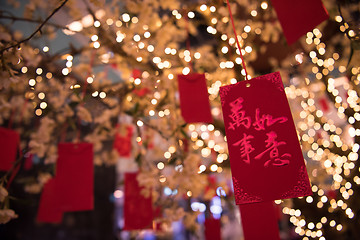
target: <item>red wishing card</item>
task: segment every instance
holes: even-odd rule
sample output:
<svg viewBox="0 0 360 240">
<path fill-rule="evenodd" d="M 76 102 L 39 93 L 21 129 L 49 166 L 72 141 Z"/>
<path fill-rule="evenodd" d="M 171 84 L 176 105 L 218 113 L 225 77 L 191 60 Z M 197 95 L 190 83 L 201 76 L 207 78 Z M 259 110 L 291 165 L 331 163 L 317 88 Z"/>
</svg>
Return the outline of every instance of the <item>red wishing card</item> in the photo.
<svg viewBox="0 0 360 240">
<path fill-rule="evenodd" d="M 15 162 L 18 151 L 19 143 L 20 139 L 19 134 L 15 131 L 13 130 L 0 127 L 0 171 L 6 171 L 10 170 L 14 162 Z"/>
<path fill-rule="evenodd" d="M 205 239 L 208 240 L 221 240 L 221 224 L 220 219 L 208 218 L 209 219 L 205 219 L 204 228 L 205 226 Z"/>
<path fill-rule="evenodd" d="M 323 5 L 321 0 L 305 0 L 299 1 L 277 0 L 271 0 L 273 7 L 274 7 L 283 30 L 285 36 L 289 45 L 293 43 L 299 39 L 303 35 L 310 31 L 318 25 L 329 17 L 327 12 Z"/>
<path fill-rule="evenodd" d="M 151 229 L 153 225 L 154 213 L 152 205 L 152 201 L 151 197 L 144 197 L 141 193 L 142 187 L 138 185 L 137 177 L 137 173 L 126 173 L 124 183 L 125 181 L 124 190 L 124 230 L 132 230 L 147 229 Z"/>
<path fill-rule="evenodd" d="M 124 135 L 119 134 L 121 133 L 116 133 L 113 145 L 114 149 L 116 149 L 119 155 L 119 156 L 126 157 L 130 157 L 132 148 L 132 142 L 131 142 L 133 134 L 133 128 L 131 125 L 127 125 L 129 126 L 126 126 L 126 134 Z"/>
<path fill-rule="evenodd" d="M 44 186 L 41 196 L 39 204 L 39 206 L 37 214 L 37 222 L 52 223 L 61 223 L 63 215 L 63 213 L 59 204 L 59 195 L 57 190 L 56 187 L 55 179 L 49 179 Z"/>
<path fill-rule="evenodd" d="M 240 205 L 239 207 L 240 209 L 241 219 L 244 235 L 245 240 L 260 240 L 267 239 L 276 240 L 280 240 L 279 234 L 277 214 L 276 209 L 273 202 L 270 201 L 266 202 L 256 203 Z"/>
<path fill-rule="evenodd" d="M 196 123 L 198 122 L 211 123 L 212 119 L 207 88 L 205 76 L 204 74 L 194 73 L 186 75 L 178 75 L 178 82 L 179 88 L 180 102 L 181 112 L 182 116 L 187 123 Z"/>
<path fill-rule="evenodd" d="M 234 190 L 236 204 L 243 204 L 304 196 L 312 194 L 311 188 L 297 134 L 280 75 L 276 72 L 232 85 L 225 86 L 220 88 L 221 101 L 227 139 Z"/>
<path fill-rule="evenodd" d="M 89 143 L 58 143 L 58 156 L 56 174 L 56 188 L 59 194 L 58 195 L 60 204 L 63 211 L 80 211 L 93 210 L 94 204 L 94 182 L 93 159 L 93 146 Z"/>
<path fill-rule="evenodd" d="M 30 170 L 32 168 L 33 162 L 33 157 L 34 155 L 28 152 L 29 153 L 27 153 L 24 155 L 25 159 L 24 166 L 24 170 Z"/>
</svg>

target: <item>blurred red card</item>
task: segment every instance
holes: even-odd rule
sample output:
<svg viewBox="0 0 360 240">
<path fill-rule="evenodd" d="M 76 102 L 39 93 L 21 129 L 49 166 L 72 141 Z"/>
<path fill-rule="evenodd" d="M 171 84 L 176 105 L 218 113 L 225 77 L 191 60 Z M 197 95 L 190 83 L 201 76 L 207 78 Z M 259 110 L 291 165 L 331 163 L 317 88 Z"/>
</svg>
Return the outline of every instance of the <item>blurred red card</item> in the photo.
<svg viewBox="0 0 360 240">
<path fill-rule="evenodd" d="M 236 204 L 243 204 L 304 196 L 312 194 L 311 188 L 297 134 L 280 75 L 276 72 L 249 80 L 226 86 L 220 88 L 220 93 L 231 167 Z"/>
<path fill-rule="evenodd" d="M 133 128 L 131 125 L 127 125 L 129 126 L 126 126 L 126 133 L 125 135 L 121 135 L 119 132 L 116 133 L 113 145 L 114 149 L 116 149 L 119 155 L 120 156 L 125 157 L 129 157 L 131 156 L 132 144 Z"/>
<path fill-rule="evenodd" d="M 201 122 L 208 123 L 212 123 L 212 119 L 207 88 L 205 75 L 197 73 L 193 73 L 186 75 L 178 75 L 178 82 L 179 88 L 180 102 L 181 112 L 182 116 L 187 123 L 196 123 Z"/>
<path fill-rule="evenodd" d="M 205 231 L 205 240 L 221 240 L 221 224 L 220 219 L 211 218 L 207 218 L 204 223 Z"/>
<path fill-rule="evenodd" d="M 20 139 L 19 134 L 15 131 L 11 129 L 8 129 L 0 127 L 0 171 L 6 171 L 10 170 L 14 162 L 15 162 L 18 151 L 19 143 Z"/>
<path fill-rule="evenodd" d="M 63 215 L 63 213 L 58 201 L 59 197 L 56 187 L 55 179 L 50 179 L 45 184 L 43 188 L 39 204 L 37 215 L 37 222 L 52 223 L 61 223 Z"/>
<path fill-rule="evenodd" d="M 94 183 L 93 160 L 93 146 L 89 143 L 58 143 L 58 156 L 56 174 L 56 188 L 59 193 L 58 195 L 60 204 L 63 211 L 80 211 L 93 210 L 94 204 Z"/>
<path fill-rule="evenodd" d="M 273 202 L 269 201 L 267 202 L 256 203 L 248 204 L 244 204 L 239 206 L 240 210 L 242 227 L 243 227 L 244 236 L 245 240 L 260 240 L 267 239 L 276 240 L 280 240 L 277 215 L 276 209 Z"/>
<path fill-rule="evenodd" d="M 273 7 L 274 7 L 283 30 L 285 36 L 289 45 L 295 42 L 302 36 L 308 32 L 311 31 L 318 25 L 325 20 L 329 18 L 328 14 L 326 10 L 323 5 L 321 0 L 304 0 L 300 1 L 278 0 L 271 0 Z"/>
<path fill-rule="evenodd" d="M 124 230 L 133 230 L 148 229 L 152 229 L 153 226 L 154 212 L 152 205 L 152 201 L 151 197 L 144 197 L 141 193 L 142 187 L 138 185 L 137 177 L 137 173 L 126 173 L 124 181 L 125 182 L 124 189 Z"/>
</svg>

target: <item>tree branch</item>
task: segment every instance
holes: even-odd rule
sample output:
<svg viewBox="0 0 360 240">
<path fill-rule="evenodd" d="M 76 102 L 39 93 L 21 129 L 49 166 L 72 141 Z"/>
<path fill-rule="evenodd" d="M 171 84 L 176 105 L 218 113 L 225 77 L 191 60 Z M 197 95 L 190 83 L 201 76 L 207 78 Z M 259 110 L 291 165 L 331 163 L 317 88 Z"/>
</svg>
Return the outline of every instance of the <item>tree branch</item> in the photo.
<svg viewBox="0 0 360 240">
<path fill-rule="evenodd" d="M 43 23 L 43 20 L 39 19 L 39 20 L 24 18 L 13 16 L 8 16 L 0 15 L 0 19 L 8 19 L 14 21 L 22 21 L 34 23 Z M 68 30 L 72 31 L 74 31 L 70 29 L 66 26 L 63 26 L 58 24 L 52 23 L 46 23 L 46 24 L 54 27 Z"/>
<path fill-rule="evenodd" d="M 69 0 L 65 0 L 55 9 L 54 9 L 52 13 L 44 20 L 30 36 L 24 39 L 17 43 L 2 49 L 0 51 L 1 54 L 5 51 L 18 46 L 22 43 L 23 43 L 30 40 L 33 37 L 39 32 L 40 32 L 42 28 L 56 12 L 58 12 L 68 1 Z"/>
</svg>

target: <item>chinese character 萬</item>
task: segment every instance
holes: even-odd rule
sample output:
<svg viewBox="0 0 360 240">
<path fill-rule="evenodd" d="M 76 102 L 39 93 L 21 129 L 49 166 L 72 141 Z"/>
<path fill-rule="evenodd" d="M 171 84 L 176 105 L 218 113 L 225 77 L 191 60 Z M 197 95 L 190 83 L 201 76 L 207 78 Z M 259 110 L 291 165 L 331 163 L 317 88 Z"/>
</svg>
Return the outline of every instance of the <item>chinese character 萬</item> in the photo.
<svg viewBox="0 0 360 240">
<path fill-rule="evenodd" d="M 246 116 L 248 117 L 245 116 L 245 111 L 241 109 L 243 108 L 242 103 L 244 100 L 240 97 L 230 103 L 231 109 L 231 114 L 228 116 L 230 117 L 232 121 L 229 124 L 229 129 L 235 130 L 235 127 L 238 127 L 242 125 L 249 129 L 250 125 L 251 125 L 251 121 L 250 117 Z"/>
</svg>

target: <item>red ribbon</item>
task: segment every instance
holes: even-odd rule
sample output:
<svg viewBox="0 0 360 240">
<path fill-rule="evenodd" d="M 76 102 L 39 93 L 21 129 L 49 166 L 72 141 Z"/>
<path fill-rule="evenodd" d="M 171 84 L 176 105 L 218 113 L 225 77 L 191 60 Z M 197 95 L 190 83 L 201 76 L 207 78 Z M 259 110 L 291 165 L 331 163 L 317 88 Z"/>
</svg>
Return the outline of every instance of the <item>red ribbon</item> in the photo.
<svg viewBox="0 0 360 240">
<path fill-rule="evenodd" d="M 236 33 L 234 21 L 230 6 L 229 1 L 230 0 L 227 0 L 227 4 L 229 12 L 232 25 L 235 36 L 235 41 L 236 39 L 237 46 L 239 50 L 241 59 L 242 61 L 242 65 L 245 72 L 245 80 L 248 80 L 248 74 L 246 69 L 246 65 L 244 60 L 243 57 L 241 50 L 240 44 L 238 40 L 237 33 Z"/>
</svg>

